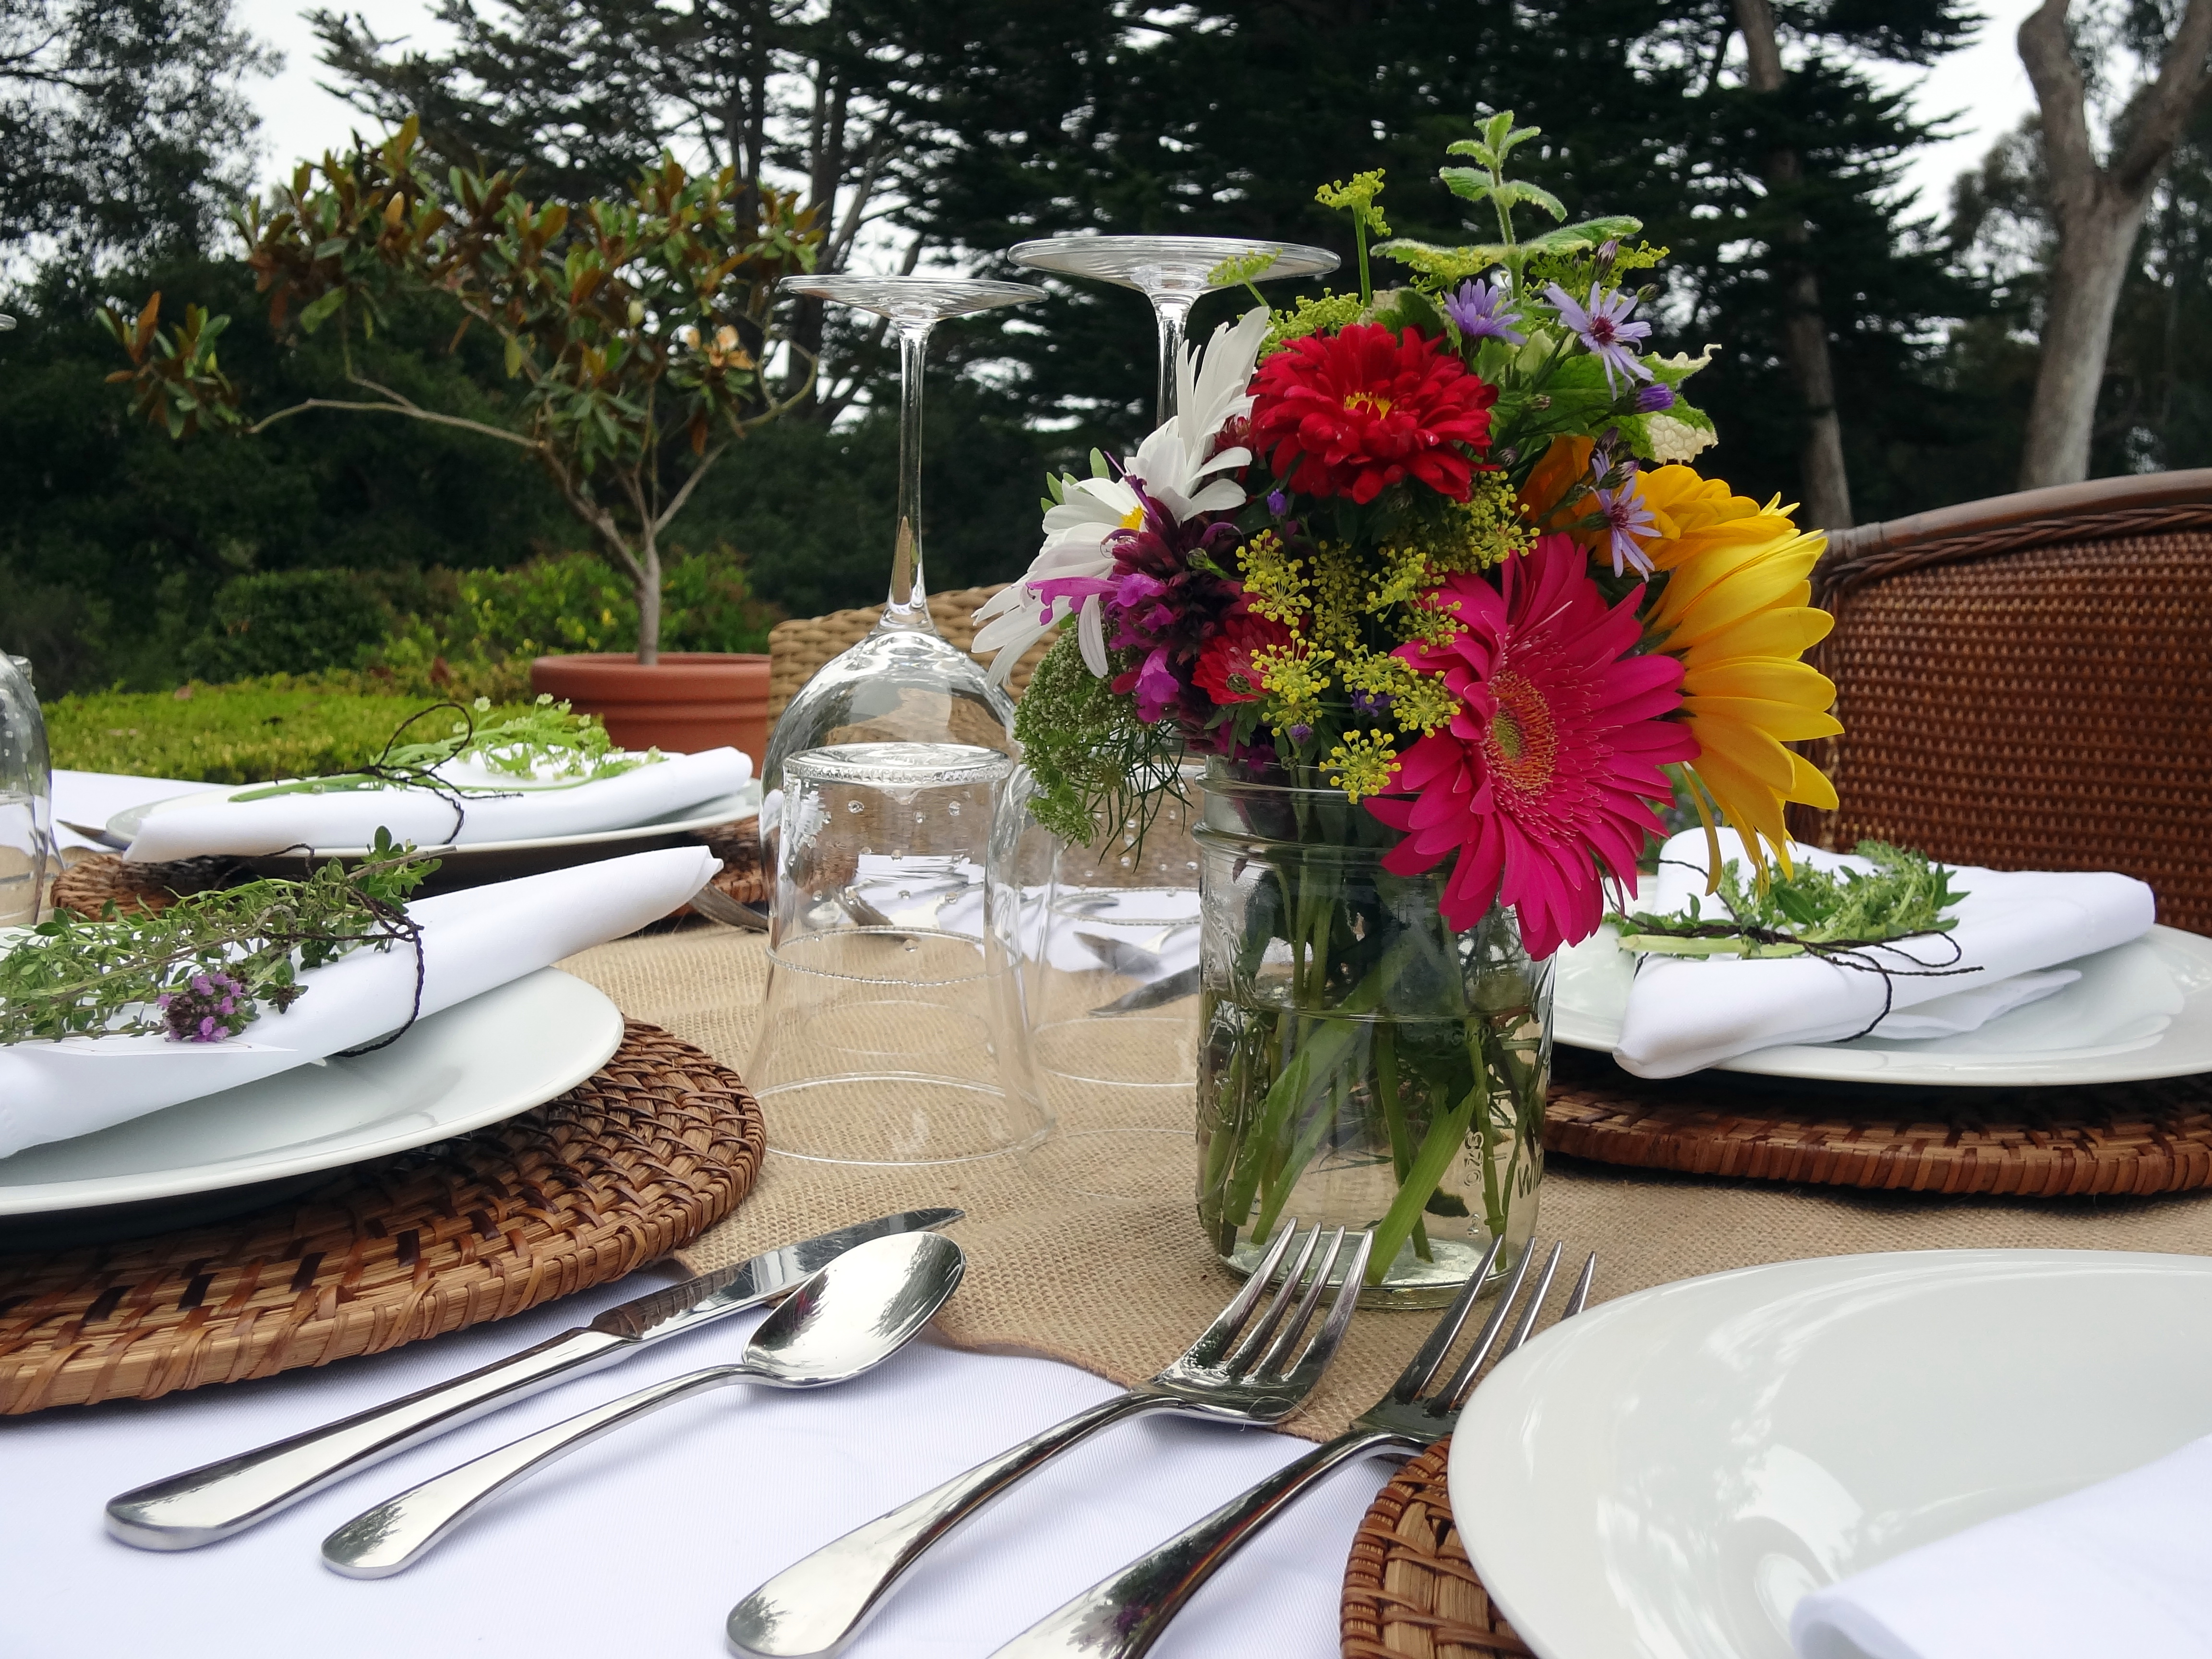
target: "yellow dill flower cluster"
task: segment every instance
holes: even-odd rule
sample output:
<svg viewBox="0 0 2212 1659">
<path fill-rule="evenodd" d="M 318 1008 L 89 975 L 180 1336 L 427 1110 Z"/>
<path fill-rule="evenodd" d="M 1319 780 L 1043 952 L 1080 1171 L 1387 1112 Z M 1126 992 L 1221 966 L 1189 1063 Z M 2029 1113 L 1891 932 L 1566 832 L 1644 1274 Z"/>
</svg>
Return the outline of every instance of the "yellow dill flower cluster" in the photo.
<svg viewBox="0 0 2212 1659">
<path fill-rule="evenodd" d="M 1269 329 L 1256 356 L 1261 361 L 1291 341 L 1311 334 L 1336 331 L 1358 320 L 1365 305 L 1357 292 L 1297 298 L 1292 309 L 1272 311 Z"/>
<path fill-rule="evenodd" d="M 1325 771 L 1353 802 L 1390 789 L 1398 761 L 1393 735 L 1378 728 L 1364 732 L 1349 731 L 1332 749 L 1323 763 Z"/>
<path fill-rule="evenodd" d="M 1390 699 L 1389 714 L 1401 732 L 1429 735 L 1447 724 L 1455 711 L 1457 701 L 1440 674 L 1425 674 L 1395 654 L 1362 651 L 1356 657 L 1344 660 L 1340 675 L 1347 691 Z"/>
<path fill-rule="evenodd" d="M 1310 586 L 1305 561 L 1291 556 L 1275 532 L 1265 529 L 1246 541 L 1238 552 L 1239 576 L 1252 613 L 1293 628 L 1310 606 Z"/>
<path fill-rule="evenodd" d="M 1281 732 L 1297 723 L 1312 724 L 1320 714 L 1321 698 L 1333 685 L 1327 668 L 1334 657 L 1327 650 L 1308 650 L 1295 647 L 1268 647 L 1253 653 L 1252 665 L 1268 698 L 1271 725 Z"/>
</svg>

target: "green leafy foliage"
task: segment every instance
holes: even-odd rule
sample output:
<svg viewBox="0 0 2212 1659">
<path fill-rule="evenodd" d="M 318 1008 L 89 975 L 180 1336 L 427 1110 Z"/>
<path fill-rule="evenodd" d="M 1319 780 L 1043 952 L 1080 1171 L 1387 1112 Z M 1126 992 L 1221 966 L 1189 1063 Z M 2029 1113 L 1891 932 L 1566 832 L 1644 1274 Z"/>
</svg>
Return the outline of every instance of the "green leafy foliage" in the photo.
<svg viewBox="0 0 2212 1659">
<path fill-rule="evenodd" d="M 228 682 L 279 673 L 307 673 L 363 665 L 391 633 L 389 612 L 370 585 L 351 572 L 337 568 L 260 573 L 232 579 L 216 593 L 212 627 L 185 652 L 184 667 L 194 678 Z"/>
<path fill-rule="evenodd" d="M 1788 876 L 1776 876 L 1763 888 L 1746 885 L 1737 860 L 1724 865 L 1717 894 L 1718 914 L 1708 916 L 1696 895 L 1681 911 L 1664 915 L 1645 913 L 1609 915 L 1625 948 L 1641 952 L 1683 956 L 1738 955 L 1749 958 L 1803 955 L 1808 947 L 1850 948 L 1947 931 L 1957 926 L 1949 912 L 1966 893 L 1948 884 L 1955 872 L 1915 850 L 1863 839 L 1853 851 L 1877 866 L 1870 874 L 1847 868 L 1832 872 L 1801 861 Z"/>
<path fill-rule="evenodd" d="M 44 706 L 53 763 L 58 768 L 239 785 L 353 770 L 378 755 L 401 724 L 423 706 L 422 696 L 368 694 L 276 678 L 232 686 L 188 686 L 185 699 L 169 693 L 103 693 L 67 696 Z M 520 704 L 493 712 L 520 714 Z"/>
<path fill-rule="evenodd" d="M 1176 791 L 1181 740 L 1170 722 L 1148 726 L 1135 720 L 1130 698 L 1112 693 L 1109 681 L 1090 672 L 1072 629 L 1065 632 L 1040 662 L 1017 711 L 1015 733 L 1038 789 L 1030 805 L 1036 822 L 1073 845 L 1088 846 L 1097 837 L 1099 819 L 1119 824 L 1147 801 L 1156 812 L 1161 790 Z"/>
<path fill-rule="evenodd" d="M 158 914 L 114 912 L 95 922 L 64 911 L 0 951 L 0 1044 L 41 1039 L 139 1036 L 170 1029 L 159 1002 L 163 994 L 184 990 L 198 975 L 223 975 L 240 987 L 231 1032 L 260 1017 L 264 1004 L 281 1012 L 307 991 L 296 976 L 363 947 L 385 951 L 412 937 L 404 901 L 438 865 L 413 858 L 380 830 L 372 858 L 349 872 L 334 860 L 305 880 L 265 879 L 185 897 Z"/>
</svg>

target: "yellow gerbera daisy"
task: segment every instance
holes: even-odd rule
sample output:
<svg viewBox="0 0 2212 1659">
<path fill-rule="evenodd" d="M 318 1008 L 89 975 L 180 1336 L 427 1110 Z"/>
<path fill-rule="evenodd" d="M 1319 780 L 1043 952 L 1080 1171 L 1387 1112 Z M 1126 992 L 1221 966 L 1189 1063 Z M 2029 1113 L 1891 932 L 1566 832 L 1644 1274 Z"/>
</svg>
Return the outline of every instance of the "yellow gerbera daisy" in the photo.
<svg viewBox="0 0 2212 1659">
<path fill-rule="evenodd" d="M 1832 811 L 1838 801 L 1829 780 L 1784 743 L 1833 735 L 1843 729 L 1829 711 L 1836 696 L 1833 684 L 1798 658 L 1833 626 L 1830 616 L 1809 606 L 1809 572 L 1826 544 L 1824 533 L 1799 532 L 1778 498 L 1763 507 L 1677 463 L 1639 473 L 1637 486 L 1661 533 L 1644 550 L 1668 580 L 1646 622 L 1661 650 L 1683 661 L 1684 708 L 1701 754 L 1687 769 L 1741 839 L 1763 878 L 1769 852 L 1786 872 L 1790 868 L 1783 805 L 1790 800 Z"/>
</svg>

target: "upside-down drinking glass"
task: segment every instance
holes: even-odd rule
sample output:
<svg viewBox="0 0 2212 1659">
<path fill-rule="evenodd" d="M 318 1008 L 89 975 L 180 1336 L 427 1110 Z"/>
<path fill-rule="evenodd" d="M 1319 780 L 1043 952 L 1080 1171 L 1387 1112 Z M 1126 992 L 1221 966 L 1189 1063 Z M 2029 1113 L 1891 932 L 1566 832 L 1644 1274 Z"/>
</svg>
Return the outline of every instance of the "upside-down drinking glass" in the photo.
<svg viewBox="0 0 2212 1659">
<path fill-rule="evenodd" d="M 945 318 L 1044 299 L 1044 290 L 1023 283 L 917 276 L 832 276 L 785 278 L 781 290 L 872 312 L 888 319 L 899 341 L 902 392 L 896 525 L 889 596 L 881 617 L 868 635 L 819 669 L 778 718 L 763 763 L 763 834 L 773 841 L 780 812 L 783 769 L 791 756 L 835 744 L 890 741 L 967 744 L 1011 752 L 1012 703 L 1004 690 L 988 682 L 983 666 L 939 634 L 929 613 L 924 568 L 921 482 L 925 347 L 933 325 Z"/>
<path fill-rule="evenodd" d="M 27 662 L 0 653 L 0 926 L 33 926 L 40 919 L 52 850 L 51 820 L 51 772 L 45 726 Z"/>
<path fill-rule="evenodd" d="M 787 757 L 783 821 L 778 842 L 764 1020 L 745 1074 L 768 1119 L 771 1151 L 836 1164 L 914 1164 L 953 1162 L 1030 1149 L 1048 1133 L 1018 1004 L 1019 889 L 1004 878 L 1022 821 L 1011 756 L 981 745 L 886 742 L 835 744 Z"/>
<path fill-rule="evenodd" d="M 1336 255 L 1319 247 L 1235 238 L 1184 236 L 1118 236 L 1067 235 L 1020 242 L 1010 251 L 1014 262 L 1033 269 L 1107 281 L 1142 292 L 1152 304 L 1158 340 L 1158 423 L 1176 414 L 1176 367 L 1181 358 L 1189 313 L 1199 298 L 1227 284 L 1213 280 L 1213 273 L 1227 261 L 1272 252 L 1273 263 L 1243 281 L 1270 281 L 1328 272 L 1340 263 Z"/>
</svg>

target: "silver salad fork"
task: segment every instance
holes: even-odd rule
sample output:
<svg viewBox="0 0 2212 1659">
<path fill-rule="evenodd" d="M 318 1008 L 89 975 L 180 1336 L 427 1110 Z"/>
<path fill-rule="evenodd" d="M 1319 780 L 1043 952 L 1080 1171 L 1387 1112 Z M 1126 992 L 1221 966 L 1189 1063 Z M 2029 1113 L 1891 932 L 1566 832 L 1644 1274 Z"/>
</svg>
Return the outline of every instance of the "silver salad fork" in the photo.
<svg viewBox="0 0 2212 1659">
<path fill-rule="evenodd" d="M 896 1583 L 942 1536 L 1052 1457 L 1109 1425 L 1147 1411 L 1170 1410 L 1242 1425 L 1269 1425 L 1281 1420 L 1309 1395 L 1334 1357 L 1352 1316 L 1368 1261 L 1371 1235 L 1334 1230 L 1325 1243 L 1319 1226 L 1308 1232 L 1265 1311 L 1240 1341 L 1239 1334 L 1292 1246 L 1298 1225 L 1290 1220 L 1238 1294 L 1184 1353 L 1152 1378 L 1058 1425 L 847 1534 L 782 1571 L 739 1602 L 727 1617 L 727 1637 L 735 1651 L 758 1659 L 791 1659 L 836 1653 L 855 1636 Z M 1324 1322 L 1302 1355 L 1291 1357 L 1334 1275 L 1340 1285 Z"/>
</svg>

